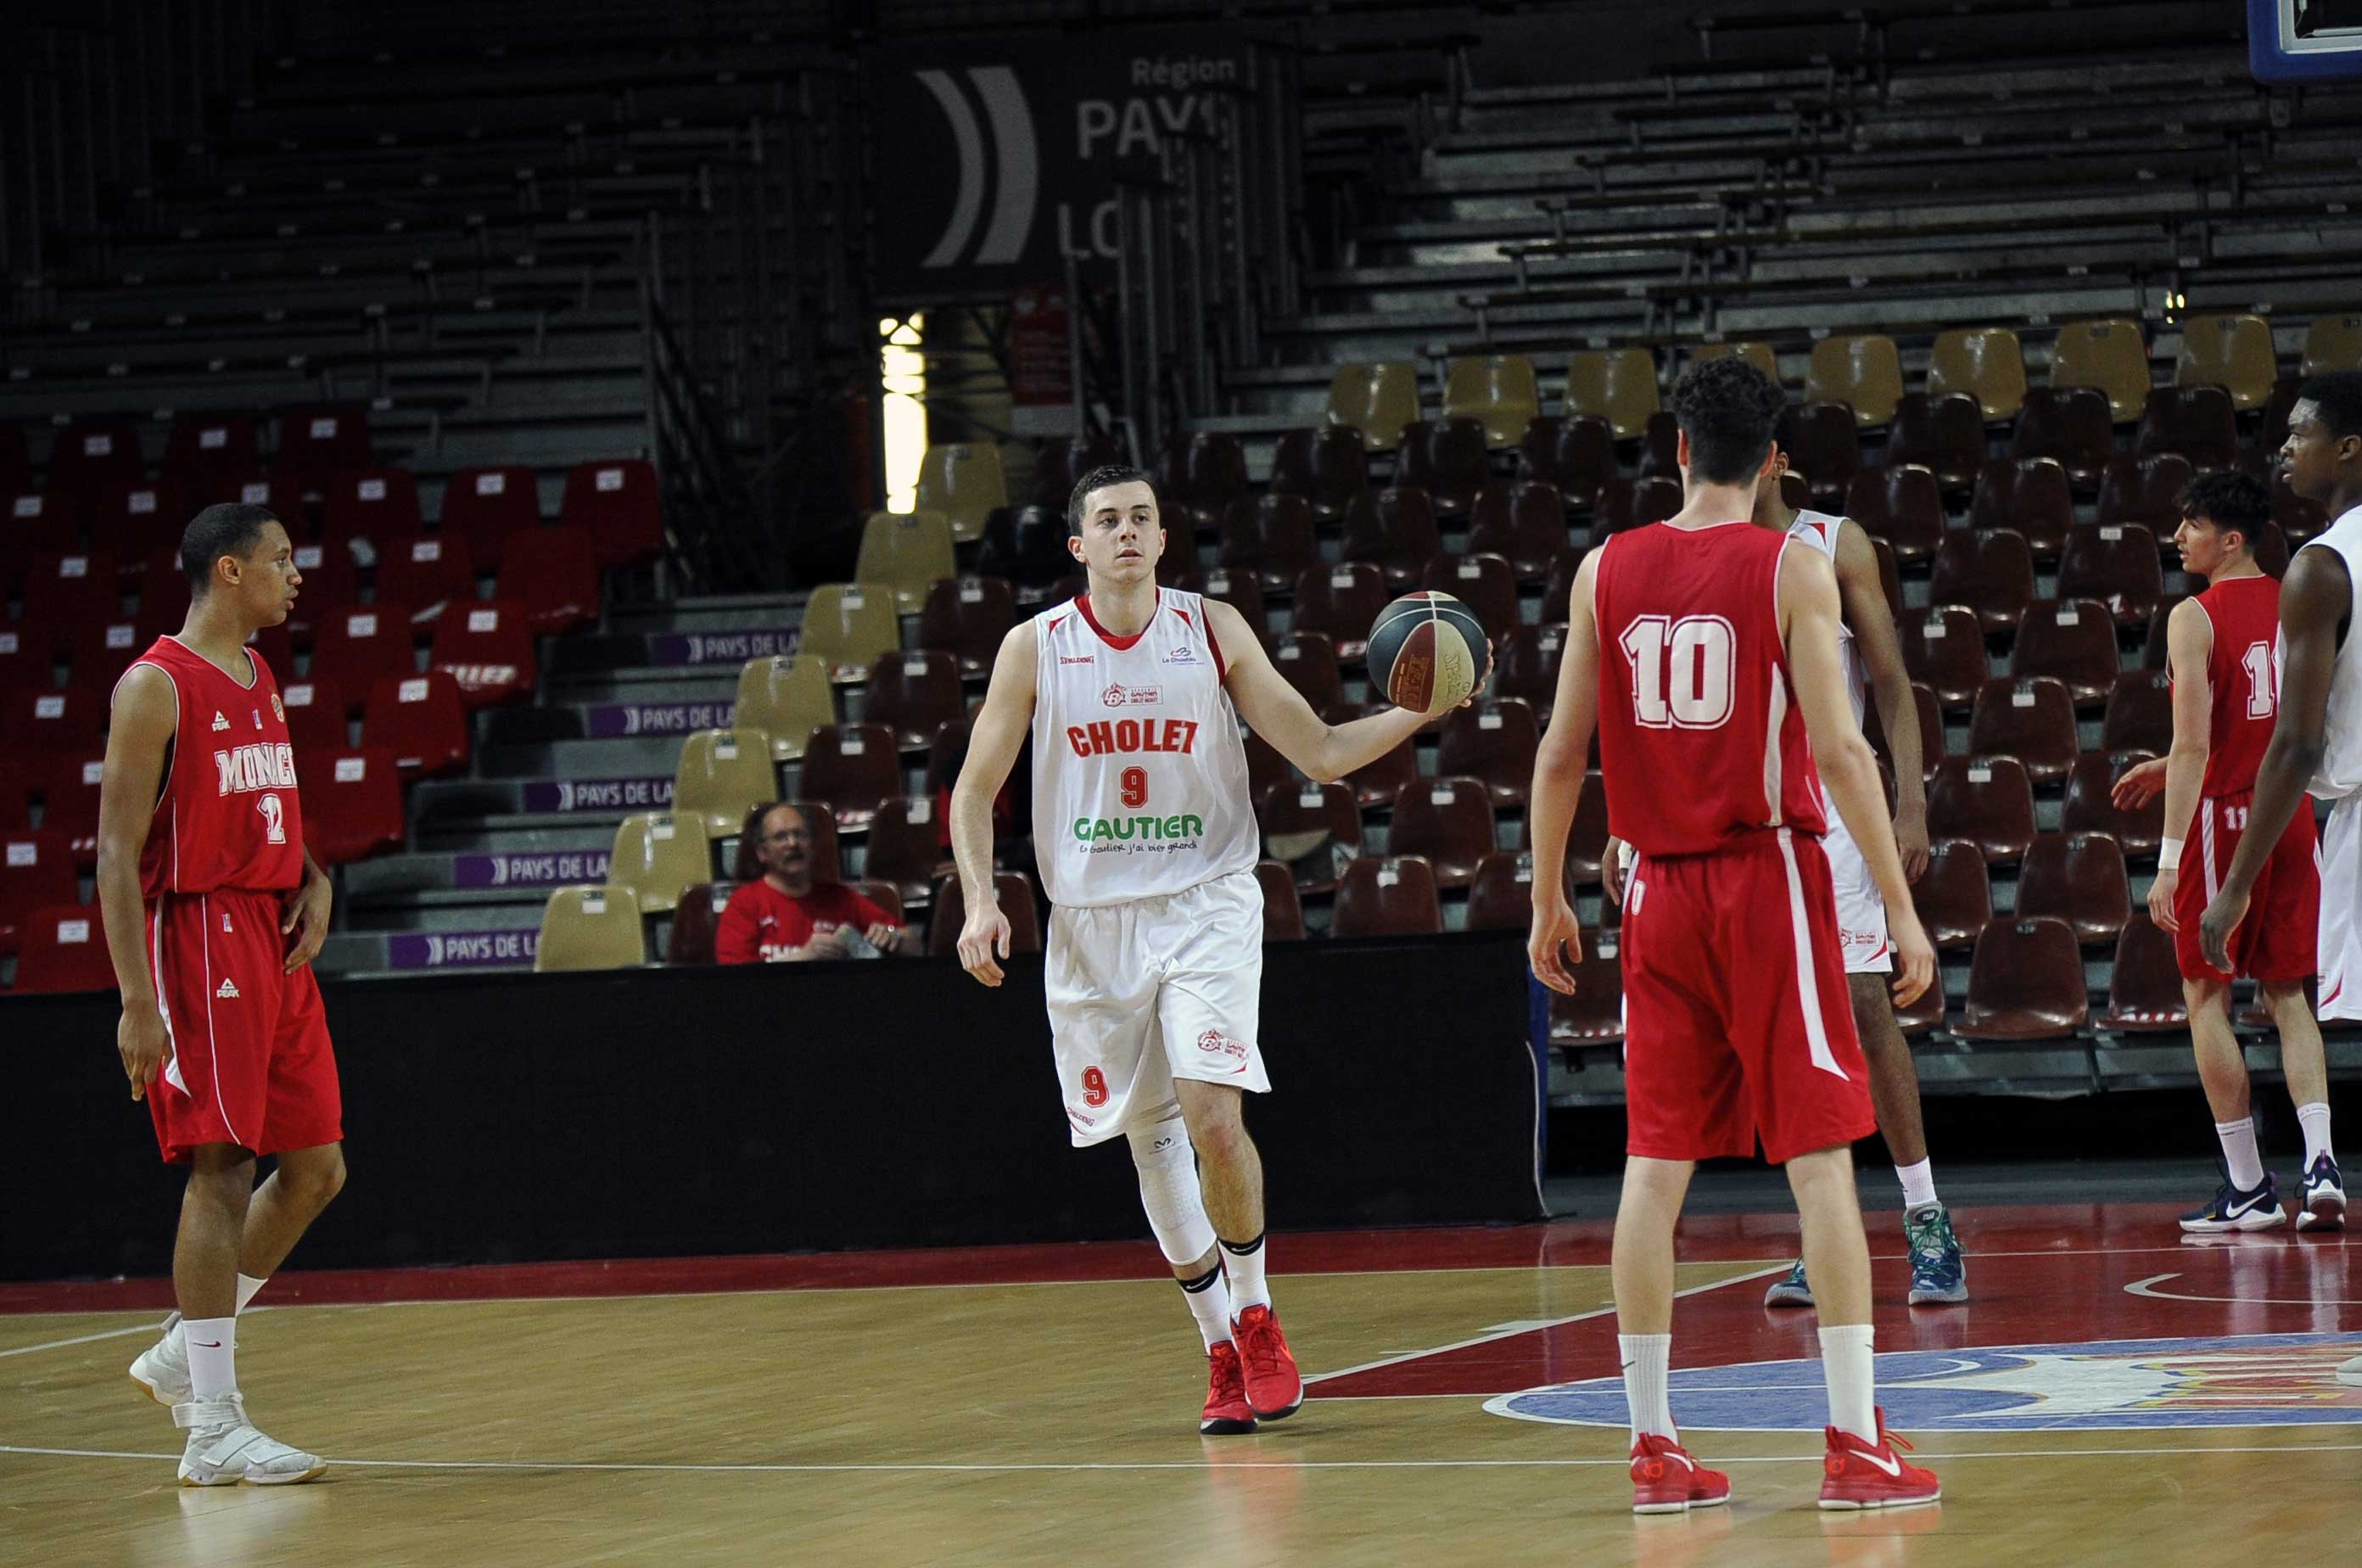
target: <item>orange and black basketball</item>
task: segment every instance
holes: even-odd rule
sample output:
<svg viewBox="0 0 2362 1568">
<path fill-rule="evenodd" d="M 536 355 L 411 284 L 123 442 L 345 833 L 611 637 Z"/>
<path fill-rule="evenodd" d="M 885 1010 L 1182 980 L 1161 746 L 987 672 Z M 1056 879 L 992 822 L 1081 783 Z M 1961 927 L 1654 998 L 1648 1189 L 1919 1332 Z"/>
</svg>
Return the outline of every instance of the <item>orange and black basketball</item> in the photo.
<svg viewBox="0 0 2362 1568">
<path fill-rule="evenodd" d="M 1430 714 L 1447 712 L 1469 697 L 1483 682 L 1489 668 L 1490 651 L 1485 633 L 1465 603 L 1445 593 L 1421 591 L 1396 599 L 1378 614 L 1369 635 L 1366 660 L 1374 685 L 1396 705 Z"/>
</svg>

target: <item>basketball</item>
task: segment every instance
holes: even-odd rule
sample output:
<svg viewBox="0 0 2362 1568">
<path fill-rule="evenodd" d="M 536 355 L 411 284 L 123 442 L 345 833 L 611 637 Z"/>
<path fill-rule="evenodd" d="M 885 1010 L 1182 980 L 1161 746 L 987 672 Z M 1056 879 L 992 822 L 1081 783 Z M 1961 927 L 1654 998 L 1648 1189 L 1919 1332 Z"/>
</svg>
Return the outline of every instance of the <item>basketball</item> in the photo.
<svg viewBox="0 0 2362 1568">
<path fill-rule="evenodd" d="M 1476 618 L 1463 602 L 1445 593 L 1421 591 L 1396 599 L 1378 614 L 1369 634 L 1366 658 L 1374 685 L 1395 705 L 1429 714 L 1445 712 L 1467 699 L 1484 681 L 1491 661 L 1488 639 Z"/>
</svg>

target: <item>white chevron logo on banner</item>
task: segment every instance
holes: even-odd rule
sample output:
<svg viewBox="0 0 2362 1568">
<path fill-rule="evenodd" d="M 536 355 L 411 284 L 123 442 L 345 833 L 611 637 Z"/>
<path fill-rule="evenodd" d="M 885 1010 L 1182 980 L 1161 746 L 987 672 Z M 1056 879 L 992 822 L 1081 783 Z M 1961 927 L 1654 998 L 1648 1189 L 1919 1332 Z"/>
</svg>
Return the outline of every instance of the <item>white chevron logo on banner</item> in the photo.
<svg viewBox="0 0 2362 1568">
<path fill-rule="evenodd" d="M 1032 116 L 1015 73 L 1006 66 L 970 67 L 966 73 L 988 118 L 996 157 L 993 215 L 972 261 L 978 265 L 1005 265 L 1020 259 L 1031 233 L 1039 194 L 1041 165 Z M 950 124 L 958 152 L 959 189 L 945 230 L 922 264 L 930 269 L 955 266 L 967 247 L 983 212 L 986 190 L 986 131 L 950 72 L 929 69 L 912 73 L 935 99 Z"/>
</svg>

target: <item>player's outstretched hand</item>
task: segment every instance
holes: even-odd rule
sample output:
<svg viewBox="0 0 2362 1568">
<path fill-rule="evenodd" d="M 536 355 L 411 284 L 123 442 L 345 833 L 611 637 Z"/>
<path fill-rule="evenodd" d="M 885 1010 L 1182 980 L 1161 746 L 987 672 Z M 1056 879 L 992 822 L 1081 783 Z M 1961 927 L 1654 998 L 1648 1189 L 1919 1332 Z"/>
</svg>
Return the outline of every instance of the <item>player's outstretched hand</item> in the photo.
<svg viewBox="0 0 2362 1568">
<path fill-rule="evenodd" d="M 1001 985 L 1005 975 L 997 960 L 1010 957 L 1011 936 L 1010 922 L 994 898 L 968 905 L 956 949 L 966 971 L 989 988 Z"/>
<path fill-rule="evenodd" d="M 1575 982 L 1567 966 L 1570 959 L 1579 963 L 1582 951 L 1582 937 L 1578 919 L 1562 891 L 1537 904 L 1529 946 L 1529 965 L 1534 977 L 1550 988 L 1567 995 L 1575 995 Z"/>
<path fill-rule="evenodd" d="M 126 1005 L 118 1027 L 118 1046 L 134 1101 L 140 1099 L 172 1056 L 170 1036 L 159 1008 L 152 1001 L 144 1005 Z"/>
<path fill-rule="evenodd" d="M 323 948 L 328 930 L 333 895 L 328 877 L 322 875 L 310 878 L 301 888 L 284 897 L 282 908 L 282 935 L 289 938 L 282 972 L 292 975 L 296 969 L 312 962 Z"/>
<path fill-rule="evenodd" d="M 2161 930 L 2169 933 L 2178 933 L 2178 921 L 2174 912 L 2175 897 L 2178 884 L 2178 870 L 2161 869 L 2155 878 L 2148 894 L 2147 906 L 2153 922 Z"/>
<path fill-rule="evenodd" d="M 1898 912 L 1890 911 L 1891 935 L 1897 952 L 1898 966 L 1891 988 L 1895 1005 L 1905 1008 L 1924 995 L 1935 980 L 1936 962 L 1933 947 L 1915 912 L 1907 911 Z"/>
<path fill-rule="evenodd" d="M 2228 937 L 2245 919 L 2249 906 L 2249 894 L 2244 891 L 2235 892 L 2226 886 L 2207 906 L 2202 917 L 2200 937 L 2202 951 L 2208 963 L 2217 970 L 2230 972 L 2232 967 L 2227 949 Z"/>
<path fill-rule="evenodd" d="M 2163 791 L 2166 784 L 2167 762 L 2165 758 L 2151 758 L 2130 767 L 2115 780 L 2112 790 L 2113 803 L 2120 810 L 2136 810 L 2146 806 Z"/>
</svg>

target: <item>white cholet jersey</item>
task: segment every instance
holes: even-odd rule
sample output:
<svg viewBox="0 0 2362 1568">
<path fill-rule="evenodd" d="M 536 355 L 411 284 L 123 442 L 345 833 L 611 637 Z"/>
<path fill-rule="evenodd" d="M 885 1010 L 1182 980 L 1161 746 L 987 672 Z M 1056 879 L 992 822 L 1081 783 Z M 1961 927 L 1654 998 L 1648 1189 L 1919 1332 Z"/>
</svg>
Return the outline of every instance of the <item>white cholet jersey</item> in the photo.
<svg viewBox="0 0 2362 1568">
<path fill-rule="evenodd" d="M 1791 537 L 1805 542 L 1821 552 L 1835 565 L 1842 517 L 1802 508 L 1788 531 Z M 1855 633 L 1840 620 L 1839 652 L 1857 728 L 1863 723 L 1866 713 L 1866 685 Z"/>
<path fill-rule="evenodd" d="M 2356 647 L 2358 627 L 2349 624 L 2345 640 L 2336 652 L 2327 705 L 2323 760 L 2308 786 L 2311 794 L 2324 800 L 2340 801 L 2362 790 L 2362 653 Z M 2334 549 L 2343 559 L 2355 591 L 2348 613 L 2362 603 L 2362 505 L 2340 514 L 2331 526 L 2302 547 Z M 2285 663 L 2285 636 L 2276 639 L 2275 679 Z"/>
<path fill-rule="evenodd" d="M 1152 621 L 1136 637 L 1114 637 L 1097 623 L 1086 595 L 1039 614 L 1034 720 L 1034 834 L 1040 874 L 1053 903 L 1072 908 L 1098 907 L 1172 895 L 1231 873 L 1253 871 L 1261 849 L 1238 717 L 1223 684 L 1226 672 L 1199 595 L 1161 588 Z"/>
</svg>

